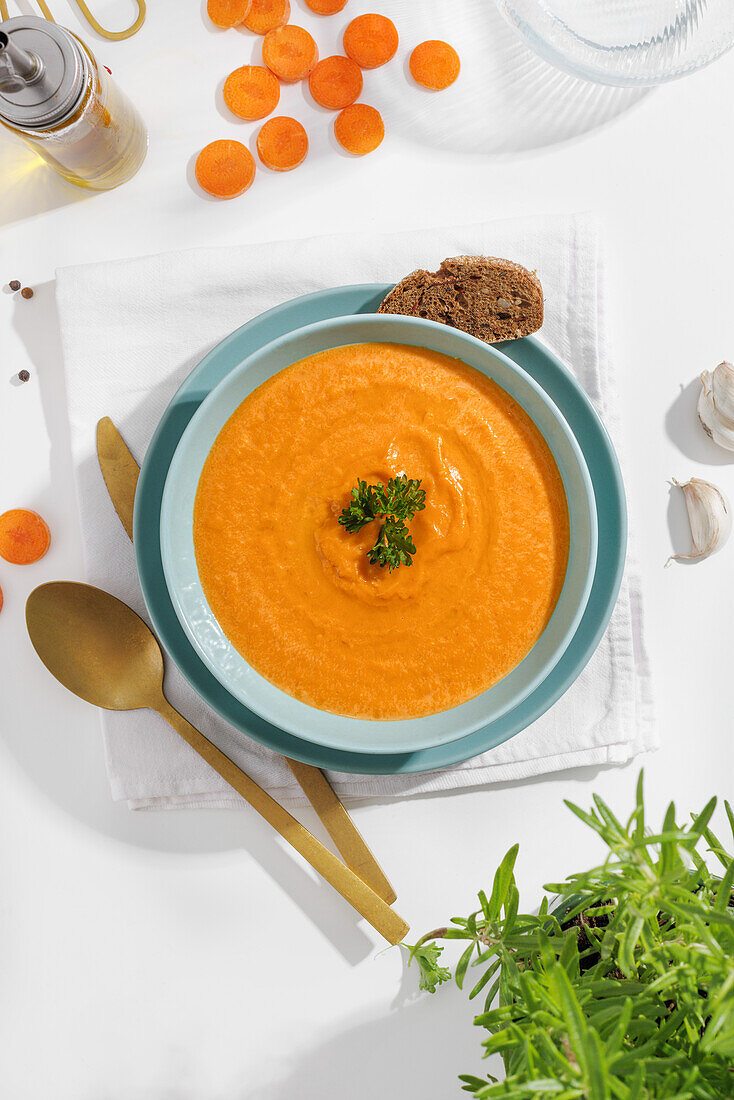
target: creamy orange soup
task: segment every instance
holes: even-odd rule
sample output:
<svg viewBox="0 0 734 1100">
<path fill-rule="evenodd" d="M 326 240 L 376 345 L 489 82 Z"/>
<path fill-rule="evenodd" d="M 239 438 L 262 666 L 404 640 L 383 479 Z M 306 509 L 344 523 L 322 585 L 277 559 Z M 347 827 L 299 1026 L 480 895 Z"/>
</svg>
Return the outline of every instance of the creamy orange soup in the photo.
<svg viewBox="0 0 734 1100">
<path fill-rule="evenodd" d="M 569 548 L 568 513 L 562 481 L 547 444 L 530 418 L 502 388 L 465 363 L 426 349 L 379 343 L 342 347 L 307 358 L 281 371 L 248 396 L 225 424 L 208 457 L 199 482 L 194 513 L 194 538 L 199 575 L 211 609 L 234 646 L 258 672 L 289 694 L 317 708 L 354 717 L 387 720 L 427 715 L 458 705 L 497 683 L 525 657 L 547 624 L 563 585 Z M 380 529 L 377 521 L 350 535 L 337 520 L 359 478 L 372 484 L 402 474 L 422 480 L 427 505 L 409 524 L 416 548 L 413 564 L 390 572 L 366 559 Z"/>
</svg>

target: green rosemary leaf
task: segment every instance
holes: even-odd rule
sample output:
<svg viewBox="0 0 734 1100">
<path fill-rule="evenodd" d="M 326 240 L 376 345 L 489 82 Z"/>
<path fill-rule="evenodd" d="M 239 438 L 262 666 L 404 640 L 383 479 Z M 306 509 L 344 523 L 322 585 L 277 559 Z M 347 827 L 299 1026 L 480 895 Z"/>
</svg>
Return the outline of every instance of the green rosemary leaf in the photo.
<svg viewBox="0 0 734 1100">
<path fill-rule="evenodd" d="M 490 964 L 472 989 L 469 995 L 470 1000 L 474 999 L 485 987 L 496 973 L 501 964 L 501 959 L 497 959 Z"/>
<path fill-rule="evenodd" d="M 590 813 L 571 805 L 576 816 L 601 837 L 608 849 L 606 861 L 546 888 L 559 896 L 552 913 L 545 898 L 538 913 L 520 913 L 514 873 L 515 852 L 511 849 L 496 872 L 490 897 L 480 893 L 480 909 L 466 918 L 454 918 L 454 930 L 466 940 L 459 966 L 460 983 L 464 988 L 469 965 L 481 967 L 480 978 L 468 996 L 485 993 L 484 1011 L 475 1017 L 475 1024 L 485 1030 L 484 1054 L 501 1054 L 507 1079 L 496 1085 L 469 1075 L 463 1086 L 479 1100 L 694 1100 L 731 1100 L 734 1090 L 734 859 L 710 828 L 715 802 L 710 800 L 689 828 L 678 826 L 672 804 L 659 831 L 647 829 L 641 776 L 633 811 L 625 827 L 599 797 Z M 734 826 L 734 813 L 726 806 L 728 821 Z M 703 855 L 695 846 L 709 846 Z"/>
<path fill-rule="evenodd" d="M 463 953 L 459 961 L 456 966 L 455 973 L 455 980 L 458 987 L 463 989 L 463 981 L 476 945 L 475 943 L 471 943 Z"/>
<path fill-rule="evenodd" d="M 706 831 L 717 804 L 717 800 L 715 796 L 709 800 L 704 808 L 699 814 L 694 816 L 694 823 L 689 832 L 689 840 L 686 846 L 694 846 Z"/>
<path fill-rule="evenodd" d="M 488 905 L 489 914 L 492 920 L 499 917 L 500 910 L 507 898 L 509 889 L 514 880 L 513 871 L 520 845 L 515 844 L 505 855 L 496 872 Z"/>
<path fill-rule="evenodd" d="M 485 995 L 484 1006 L 483 1012 L 489 1011 L 499 989 L 500 979 L 498 976 L 489 987 Z"/>
<path fill-rule="evenodd" d="M 637 976 L 637 970 L 635 964 L 634 953 L 637 946 L 639 936 L 644 924 L 644 918 L 638 916 L 629 924 L 620 938 L 618 958 L 620 968 L 628 979 L 633 979 Z"/>
<path fill-rule="evenodd" d="M 489 1082 L 487 1078 L 482 1079 L 473 1075 L 463 1074 L 459 1076 L 459 1080 L 463 1082 L 462 1089 L 466 1091 L 475 1092 L 477 1089 L 486 1087 Z"/>
<path fill-rule="evenodd" d="M 719 911 L 723 911 L 732 905 L 732 892 L 734 888 L 734 861 L 733 859 L 722 879 L 716 894 L 716 899 L 714 904 L 714 908 Z"/>
<path fill-rule="evenodd" d="M 732 833 L 732 838 L 734 841 L 734 811 L 731 805 L 728 801 L 725 801 L 725 810 L 730 828 Z"/>
</svg>

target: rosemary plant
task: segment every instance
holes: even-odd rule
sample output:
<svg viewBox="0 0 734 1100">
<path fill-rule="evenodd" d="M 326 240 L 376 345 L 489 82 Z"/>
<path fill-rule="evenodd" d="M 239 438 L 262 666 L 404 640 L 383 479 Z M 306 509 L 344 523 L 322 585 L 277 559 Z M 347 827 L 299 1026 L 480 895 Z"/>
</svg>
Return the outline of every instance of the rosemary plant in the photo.
<svg viewBox="0 0 734 1100">
<path fill-rule="evenodd" d="M 634 811 L 624 825 L 597 795 L 589 813 L 568 802 L 571 811 L 602 838 L 610 852 L 603 865 L 544 887 L 559 898 L 552 904 L 546 895 L 537 914 L 521 913 L 514 874 L 517 846 L 509 850 L 497 870 L 490 896 L 479 892 L 480 908 L 467 918 L 453 918 L 449 926 L 426 934 L 409 952 L 421 970 L 421 987 L 432 991 L 452 975 L 440 963 L 439 938 L 467 941 L 453 973 L 460 988 L 472 974 L 470 998 L 483 997 L 483 1008 L 474 1023 L 486 1032 L 485 1055 L 502 1054 L 506 1078 L 462 1076 L 463 1088 L 479 1100 L 502 1097 L 506 1100 L 732 1100 L 734 1093 L 734 859 L 708 827 L 717 801 L 713 798 L 688 825 L 677 825 L 674 804 L 669 805 L 661 830 L 652 831 L 646 826 L 641 772 Z M 734 813 L 726 802 L 727 819 L 734 837 Z"/>
</svg>

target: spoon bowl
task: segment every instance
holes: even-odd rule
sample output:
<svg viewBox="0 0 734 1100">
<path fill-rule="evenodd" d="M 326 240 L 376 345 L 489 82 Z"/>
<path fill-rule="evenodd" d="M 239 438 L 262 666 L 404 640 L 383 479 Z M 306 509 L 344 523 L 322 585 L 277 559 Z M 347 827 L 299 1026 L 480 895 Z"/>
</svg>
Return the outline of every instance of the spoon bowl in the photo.
<svg viewBox="0 0 734 1100">
<path fill-rule="evenodd" d="M 392 945 L 403 941 L 409 926 L 378 893 L 343 863 L 262 788 L 170 705 L 163 692 L 163 656 L 157 640 L 142 619 L 122 601 L 102 590 L 84 583 L 59 581 L 41 585 L 30 594 L 26 604 L 26 622 L 31 641 L 39 657 L 51 674 L 75 695 L 103 709 L 118 710 L 153 709 L 296 850 Z"/>
<path fill-rule="evenodd" d="M 90 585 L 74 582 L 57 581 L 41 585 L 30 594 L 26 604 L 26 620 L 28 632 L 38 656 L 54 677 L 75 695 L 103 709 L 124 710 L 157 707 L 162 698 L 163 660 L 159 645 L 147 625 L 130 607 L 112 595 Z"/>
</svg>

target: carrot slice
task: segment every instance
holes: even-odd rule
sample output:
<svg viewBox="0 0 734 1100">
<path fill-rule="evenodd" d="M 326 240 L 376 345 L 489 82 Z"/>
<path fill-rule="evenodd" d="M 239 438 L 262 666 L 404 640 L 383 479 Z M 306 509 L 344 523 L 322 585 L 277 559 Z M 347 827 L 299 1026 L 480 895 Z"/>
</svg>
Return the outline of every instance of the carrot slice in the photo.
<svg viewBox="0 0 734 1100">
<path fill-rule="evenodd" d="M 249 12 L 243 21 L 245 27 L 256 34 L 265 35 L 270 31 L 287 23 L 290 17 L 290 0 L 252 0 Z"/>
<path fill-rule="evenodd" d="M 385 132 L 383 120 L 379 112 L 374 108 L 365 104 L 358 103 L 346 107 L 337 117 L 334 124 L 335 137 L 341 146 L 350 153 L 361 156 L 372 152 L 381 144 Z"/>
<path fill-rule="evenodd" d="M 352 59 L 339 55 L 335 55 L 324 59 L 316 65 L 309 78 L 309 86 L 312 97 L 320 106 L 334 110 L 340 110 L 354 102 L 362 92 L 363 80 L 360 68 Z"/>
<path fill-rule="evenodd" d="M 305 0 L 307 7 L 315 13 L 323 15 L 330 15 L 338 13 L 346 6 L 347 0 Z"/>
<path fill-rule="evenodd" d="M 460 59 L 454 48 L 444 41 L 438 40 L 429 40 L 418 45 L 411 54 L 409 62 L 410 71 L 415 81 L 425 87 L 434 90 L 442 90 L 448 87 L 457 79 L 460 69 Z"/>
<path fill-rule="evenodd" d="M 42 517 L 34 511 L 23 509 L 13 509 L 0 515 L 0 557 L 13 564 L 31 564 L 43 557 L 49 547 L 51 538 L 48 526 Z"/>
<path fill-rule="evenodd" d="M 293 118 L 285 116 L 280 116 L 269 120 L 260 129 L 257 139 L 257 150 L 262 163 L 273 171 L 290 171 L 299 166 L 304 160 L 308 151 L 309 143 L 306 131 L 300 122 Z"/>
<path fill-rule="evenodd" d="M 311 72 L 318 61 L 318 48 L 311 34 L 303 28 L 291 24 L 269 31 L 263 41 L 262 54 L 265 65 L 282 81 L 290 83 L 305 79 Z"/>
<path fill-rule="evenodd" d="M 196 179 L 204 191 L 216 197 L 226 199 L 233 198 L 247 191 L 253 182 L 255 174 L 255 162 L 249 150 L 240 142 L 230 139 L 215 140 L 202 149 L 197 158 L 195 169 Z"/>
<path fill-rule="evenodd" d="M 217 26 L 223 28 L 230 28 L 242 23 L 249 12 L 252 0 L 207 0 L 207 13 L 211 21 Z"/>
<path fill-rule="evenodd" d="M 397 31 L 393 22 L 387 17 L 377 14 L 364 14 L 351 21 L 344 32 L 343 41 L 344 52 L 363 69 L 372 69 L 382 66 L 392 59 L 397 51 L 399 40 Z"/>
<path fill-rule="evenodd" d="M 251 121 L 266 117 L 277 107 L 280 96 L 280 85 L 275 75 L 268 69 L 262 66 L 242 66 L 231 73 L 224 82 L 223 93 L 225 104 L 238 117 Z"/>
<path fill-rule="evenodd" d="M 2 611 L 3 604 L 4 602 L 4 598 L 2 589 L 0 586 L 0 611 Z"/>
</svg>

